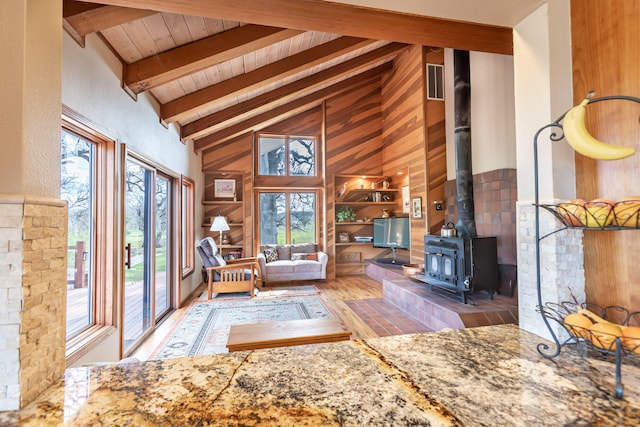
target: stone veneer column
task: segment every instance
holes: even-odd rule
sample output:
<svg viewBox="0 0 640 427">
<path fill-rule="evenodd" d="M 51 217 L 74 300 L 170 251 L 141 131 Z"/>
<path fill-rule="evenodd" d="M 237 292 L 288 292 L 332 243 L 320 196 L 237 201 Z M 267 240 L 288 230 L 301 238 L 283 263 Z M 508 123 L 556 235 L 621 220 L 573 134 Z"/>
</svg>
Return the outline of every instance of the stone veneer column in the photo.
<svg viewBox="0 0 640 427">
<path fill-rule="evenodd" d="M 582 241 L 583 233 L 581 229 L 567 229 L 551 235 L 541 240 L 541 292 L 543 304 L 547 302 L 557 303 L 573 300 L 572 294 L 580 302 L 585 302 L 585 287 L 584 258 Z M 536 310 L 538 303 L 536 272 L 535 223 L 535 208 L 531 202 L 517 202 L 518 230 L 519 323 L 522 328 L 536 334 L 550 339 L 550 334 L 540 315 Z M 563 227 L 551 213 L 541 209 L 540 214 L 540 237 Z M 550 321 L 555 333 L 560 338 L 567 337 L 566 331 L 554 321 Z M 544 203 L 562 203 L 559 200 L 541 202 Z"/>
<path fill-rule="evenodd" d="M 15 410 L 32 400 L 63 375 L 65 368 L 65 325 L 67 248 L 67 203 L 58 199 L 40 198 L 16 195 L 0 195 L 0 410 Z"/>
</svg>

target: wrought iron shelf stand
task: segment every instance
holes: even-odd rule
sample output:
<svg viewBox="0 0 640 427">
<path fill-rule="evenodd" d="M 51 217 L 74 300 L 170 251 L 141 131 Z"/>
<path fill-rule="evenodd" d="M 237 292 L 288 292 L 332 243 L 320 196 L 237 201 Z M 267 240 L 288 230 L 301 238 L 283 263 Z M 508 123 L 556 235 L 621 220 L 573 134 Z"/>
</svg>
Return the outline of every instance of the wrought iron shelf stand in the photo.
<svg viewBox="0 0 640 427">
<path fill-rule="evenodd" d="M 539 354 L 546 358 L 551 359 L 557 357 L 565 345 L 581 342 L 585 342 L 589 348 L 594 349 L 603 355 L 613 355 L 615 359 L 615 394 L 618 399 L 623 398 L 624 388 L 621 377 L 622 355 L 634 356 L 640 352 L 640 344 L 628 351 L 622 344 L 620 337 L 612 337 L 613 341 L 606 346 L 594 339 L 589 331 L 572 328 L 568 328 L 563 321 L 564 317 L 581 306 L 585 308 L 588 304 L 579 304 L 575 301 L 557 304 L 551 303 L 543 304 L 541 288 L 541 275 L 540 242 L 547 237 L 558 232 L 571 228 L 578 228 L 592 230 L 627 230 L 640 229 L 640 224 L 636 223 L 623 226 L 589 227 L 574 226 L 566 223 L 554 205 L 539 204 L 539 183 L 538 140 L 542 132 L 550 130 L 549 141 L 554 142 L 561 141 L 564 137 L 564 129 L 561 123 L 566 113 L 553 122 L 542 127 L 535 133 L 533 142 L 534 148 L 535 235 L 536 251 L 536 274 L 538 309 L 547 328 L 555 344 L 555 351 L 546 343 L 540 343 L 537 347 Z M 550 212 L 562 223 L 563 227 L 541 236 L 540 227 L 540 208 Z M 640 104 L 640 98 L 628 96 L 608 96 L 591 99 L 588 103 L 616 100 L 630 101 Z M 568 332 L 569 338 L 561 343 L 550 323 L 550 319 L 556 321 Z M 640 318 L 640 312 L 631 313 L 622 307 L 611 306 L 601 309 L 602 314 L 610 309 L 626 311 L 626 322 L 633 318 Z"/>
</svg>

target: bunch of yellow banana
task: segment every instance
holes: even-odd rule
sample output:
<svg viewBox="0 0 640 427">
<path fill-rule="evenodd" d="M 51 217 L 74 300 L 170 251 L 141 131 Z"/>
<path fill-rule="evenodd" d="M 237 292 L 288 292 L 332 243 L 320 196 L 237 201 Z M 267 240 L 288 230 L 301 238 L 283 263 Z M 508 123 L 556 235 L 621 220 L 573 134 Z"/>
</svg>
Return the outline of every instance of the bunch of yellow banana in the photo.
<svg viewBox="0 0 640 427">
<path fill-rule="evenodd" d="M 615 160 L 624 158 L 634 154 L 635 149 L 631 147 L 613 145 L 602 142 L 593 137 L 587 130 L 585 126 L 585 116 L 586 106 L 589 102 L 593 93 L 590 93 L 582 102 L 568 111 L 563 120 L 563 126 L 565 139 L 574 150 L 583 155 L 592 158 L 600 160 Z"/>
</svg>

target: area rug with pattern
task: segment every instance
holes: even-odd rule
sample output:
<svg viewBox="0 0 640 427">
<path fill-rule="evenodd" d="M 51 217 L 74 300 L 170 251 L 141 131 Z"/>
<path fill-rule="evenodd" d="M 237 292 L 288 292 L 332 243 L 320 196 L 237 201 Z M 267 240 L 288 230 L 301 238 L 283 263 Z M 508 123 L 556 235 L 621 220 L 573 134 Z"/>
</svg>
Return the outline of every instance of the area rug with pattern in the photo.
<svg viewBox="0 0 640 427">
<path fill-rule="evenodd" d="M 290 296 L 299 296 L 309 294 L 316 294 L 320 292 L 318 288 L 314 285 L 301 285 L 297 286 L 277 286 L 265 288 L 255 288 L 255 296 L 260 298 Z M 239 293 L 223 293 L 213 294 L 212 300 L 232 299 L 243 298 L 249 298 L 250 296 L 248 292 L 241 292 Z M 208 301 L 208 291 L 202 291 L 198 297 L 198 300 L 203 301 Z"/>
<path fill-rule="evenodd" d="M 238 324 L 246 324 L 328 317 L 333 317 L 331 311 L 317 294 L 296 296 L 260 297 L 249 299 L 224 299 L 220 300 L 196 301 L 187 309 L 171 334 L 158 348 L 149 359 L 153 360 L 189 356 L 222 353 L 228 353 L 226 346 L 231 325 Z"/>
</svg>

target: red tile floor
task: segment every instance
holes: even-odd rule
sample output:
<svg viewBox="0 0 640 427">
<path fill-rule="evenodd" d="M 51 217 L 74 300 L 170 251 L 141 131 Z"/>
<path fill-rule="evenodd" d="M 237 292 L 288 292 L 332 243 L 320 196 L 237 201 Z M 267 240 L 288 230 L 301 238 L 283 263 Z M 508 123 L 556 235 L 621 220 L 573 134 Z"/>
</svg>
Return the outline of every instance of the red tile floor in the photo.
<svg viewBox="0 0 640 427">
<path fill-rule="evenodd" d="M 345 304 L 359 317 L 379 336 L 386 336 L 433 331 L 426 326 L 406 314 L 397 307 L 381 298 L 374 299 L 365 299 L 361 300 L 345 301 Z"/>
</svg>

